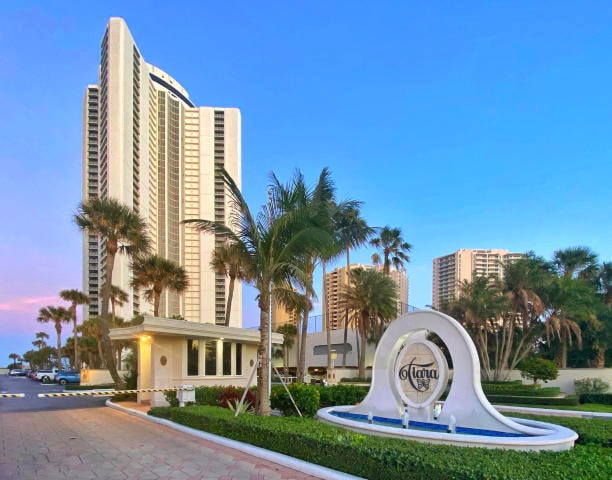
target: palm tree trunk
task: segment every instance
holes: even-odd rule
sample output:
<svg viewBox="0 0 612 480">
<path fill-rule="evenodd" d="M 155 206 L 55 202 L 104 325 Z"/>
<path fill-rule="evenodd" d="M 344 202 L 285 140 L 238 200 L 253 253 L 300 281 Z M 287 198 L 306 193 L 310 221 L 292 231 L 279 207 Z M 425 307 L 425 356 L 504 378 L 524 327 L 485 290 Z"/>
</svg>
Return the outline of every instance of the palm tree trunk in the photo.
<svg viewBox="0 0 612 480">
<path fill-rule="evenodd" d="M 230 277 L 230 280 L 228 288 L 228 296 L 227 300 L 226 311 L 225 326 L 229 326 L 230 322 L 231 308 L 233 298 L 233 294 L 235 281 L 235 277 Z"/>
<path fill-rule="evenodd" d="M 309 312 L 305 309 L 303 317 L 301 333 L 300 340 L 300 346 L 299 359 L 297 367 L 297 372 L 298 382 L 303 383 L 306 374 L 305 359 L 306 345 L 308 324 Z"/>
<path fill-rule="evenodd" d="M 258 396 L 257 404 L 259 405 L 259 414 L 262 416 L 270 416 L 270 403 L 269 399 L 270 395 L 269 386 L 269 367 L 270 359 L 268 353 L 268 342 L 269 337 L 268 333 L 269 315 L 268 308 L 261 306 L 269 300 L 262 295 L 260 298 L 260 341 L 258 350 L 261 361 L 261 367 L 260 375 L 257 376 L 258 380 L 257 390 Z"/>
<path fill-rule="evenodd" d="M 346 362 L 348 341 L 348 325 L 349 313 L 348 308 L 345 308 L 344 329 L 344 347 L 342 364 L 343 368 L 346 368 Z M 348 287 L 349 281 L 350 259 L 350 246 L 346 251 L 346 268 L 345 283 L 346 287 Z"/>
<path fill-rule="evenodd" d="M 80 358 L 78 346 L 77 327 L 76 306 L 75 307 L 73 321 L 73 329 L 74 351 L 74 366 L 76 369 L 80 368 Z"/>
<path fill-rule="evenodd" d="M 62 366 L 61 363 L 61 325 L 57 323 L 56 327 L 57 337 L 57 366 L 60 371 Z"/>
<path fill-rule="evenodd" d="M 365 366 L 366 358 L 366 350 L 367 340 L 365 332 L 360 332 L 361 342 L 361 350 L 359 356 L 358 377 L 365 378 L 365 374 L 366 364 Z"/>
<path fill-rule="evenodd" d="M 120 377 L 115 364 L 115 357 L 110 339 L 109 324 L 109 317 L 108 312 L 112 281 L 112 277 L 115 258 L 115 251 L 108 251 L 108 243 L 107 245 L 107 259 L 105 284 L 102 289 L 102 301 L 100 321 L 100 328 L 102 336 L 101 343 L 104 364 L 108 370 L 117 388 L 122 389 L 125 385 L 123 381 Z"/>
<path fill-rule="evenodd" d="M 159 310 L 161 298 L 161 289 L 160 291 L 154 290 L 154 316 L 157 317 L 159 316 Z"/>
</svg>

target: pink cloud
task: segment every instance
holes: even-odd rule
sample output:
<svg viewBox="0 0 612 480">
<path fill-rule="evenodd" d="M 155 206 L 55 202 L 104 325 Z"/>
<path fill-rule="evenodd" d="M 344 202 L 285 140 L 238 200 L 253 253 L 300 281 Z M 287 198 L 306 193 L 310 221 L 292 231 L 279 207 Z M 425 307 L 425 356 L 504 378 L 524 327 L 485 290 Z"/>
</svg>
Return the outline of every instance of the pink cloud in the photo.
<svg viewBox="0 0 612 480">
<path fill-rule="evenodd" d="M 0 303 L 0 311 L 21 312 L 34 312 L 40 308 L 49 305 L 57 304 L 58 301 L 62 301 L 56 296 L 43 296 L 39 297 L 23 297 L 9 300 L 8 302 Z"/>
</svg>

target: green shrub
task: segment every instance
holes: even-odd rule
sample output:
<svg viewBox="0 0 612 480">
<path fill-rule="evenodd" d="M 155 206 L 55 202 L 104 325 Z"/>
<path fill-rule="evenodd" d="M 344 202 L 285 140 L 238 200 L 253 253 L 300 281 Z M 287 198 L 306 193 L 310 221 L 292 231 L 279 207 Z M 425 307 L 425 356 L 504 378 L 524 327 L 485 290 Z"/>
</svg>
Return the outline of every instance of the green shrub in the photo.
<svg viewBox="0 0 612 480">
<path fill-rule="evenodd" d="M 612 436 L 610 433 L 611 421 L 607 419 L 597 418 L 587 418 L 589 419 L 574 417 L 541 415 L 519 414 L 521 418 L 526 418 L 556 424 L 566 427 L 578 433 L 579 437 L 576 443 L 579 445 L 595 445 L 609 448 L 612 447 Z M 505 415 L 514 416 L 509 414 Z"/>
<path fill-rule="evenodd" d="M 513 386 L 519 386 L 523 385 L 522 380 L 513 380 L 511 381 L 482 381 L 481 383 L 484 388 L 485 384 L 486 386 L 493 385 L 501 385 L 510 387 Z"/>
<path fill-rule="evenodd" d="M 314 416 L 319 408 L 319 389 L 317 386 L 300 384 L 291 384 L 288 388 L 295 402 L 303 416 L 311 417 Z M 288 394 L 282 386 L 273 386 L 271 394 L 271 407 L 280 410 L 286 416 L 293 416 L 298 415 Z"/>
<path fill-rule="evenodd" d="M 575 389 L 577 394 L 602 394 L 608 391 L 609 387 L 608 383 L 599 378 L 586 378 L 581 380 L 574 380 Z"/>
<path fill-rule="evenodd" d="M 197 405 L 202 405 L 219 406 L 219 399 L 226 387 L 224 386 L 200 386 L 195 388 L 195 396 Z"/>
<path fill-rule="evenodd" d="M 172 407 L 151 407 L 147 412 L 147 414 L 158 418 L 170 419 L 171 417 Z"/>
<path fill-rule="evenodd" d="M 320 403 L 320 408 L 324 407 L 340 405 L 353 405 L 362 401 L 369 391 L 369 387 L 353 385 L 339 385 L 341 384 L 328 387 L 319 387 Z"/>
<path fill-rule="evenodd" d="M 601 393 L 599 394 L 585 394 L 579 394 L 579 400 L 581 404 L 588 403 L 608 405 L 612 405 L 612 394 Z"/>
<path fill-rule="evenodd" d="M 556 379 L 558 376 L 558 368 L 554 361 L 538 357 L 531 357 L 521 361 L 518 366 L 521 372 L 521 377 L 533 380 L 535 385 L 539 379 L 545 382 Z"/>
<path fill-rule="evenodd" d="M 212 407 L 193 406 L 170 409 L 171 420 L 178 423 L 305 460 L 367 479 L 404 480 L 439 480 L 454 479 L 493 480 L 570 480 L 578 479 L 599 480 L 608 479 L 612 466 L 611 451 L 598 440 L 606 434 L 602 431 L 591 436 L 589 441 L 569 451 L 559 452 L 529 452 L 476 448 L 466 448 L 443 445 L 433 445 L 406 440 L 368 436 L 305 418 L 287 417 L 261 417 L 246 415 L 234 418 L 229 410 Z M 575 424 L 586 430 L 592 419 L 561 419 L 566 422 Z M 158 412 L 152 409 L 150 414 L 168 415 L 164 409 Z M 547 416 L 544 421 L 552 421 Z"/>
<path fill-rule="evenodd" d="M 564 397 L 555 398 L 522 396 L 492 395 L 487 395 L 487 399 L 492 403 L 501 404 L 516 404 L 535 405 L 558 406 L 574 406 L 578 405 L 578 396 L 574 395 L 568 395 Z"/>
<path fill-rule="evenodd" d="M 177 392 L 175 391 L 164 391 L 163 393 L 166 400 L 170 405 L 172 407 L 177 407 L 179 406 L 179 402 L 177 396 Z"/>
<path fill-rule="evenodd" d="M 505 385 L 483 385 L 483 391 L 487 396 L 490 394 L 494 395 L 517 396 L 553 397 L 560 395 L 560 387 L 545 387 L 543 388 L 539 385 L 528 385 L 507 386 Z"/>
</svg>

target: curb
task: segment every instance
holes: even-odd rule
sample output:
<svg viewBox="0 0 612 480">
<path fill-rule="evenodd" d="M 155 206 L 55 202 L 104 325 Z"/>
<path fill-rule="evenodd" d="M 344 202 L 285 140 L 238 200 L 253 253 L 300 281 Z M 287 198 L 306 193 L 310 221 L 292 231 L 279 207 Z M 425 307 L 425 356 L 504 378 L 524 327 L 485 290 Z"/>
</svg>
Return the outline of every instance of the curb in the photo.
<svg viewBox="0 0 612 480">
<path fill-rule="evenodd" d="M 363 480 L 362 477 L 358 477 L 304 461 L 279 453 L 274 452 L 258 447 L 219 436 L 174 423 L 168 420 L 150 416 L 143 412 L 126 408 L 107 400 L 105 404 L 109 407 L 137 417 L 163 425 L 193 436 L 216 443 L 223 446 L 234 449 L 277 464 L 326 480 Z"/>
</svg>

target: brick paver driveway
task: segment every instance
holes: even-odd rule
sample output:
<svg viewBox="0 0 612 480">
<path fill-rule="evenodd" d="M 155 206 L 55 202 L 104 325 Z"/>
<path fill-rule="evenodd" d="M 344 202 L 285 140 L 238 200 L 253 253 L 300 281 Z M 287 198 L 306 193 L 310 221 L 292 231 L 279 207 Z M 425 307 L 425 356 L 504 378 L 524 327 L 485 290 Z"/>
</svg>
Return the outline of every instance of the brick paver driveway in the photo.
<svg viewBox="0 0 612 480">
<path fill-rule="evenodd" d="M 210 479 L 221 480 L 314 479 L 314 477 L 206 440 L 195 438 L 190 435 L 108 408 L 104 407 L 83 409 L 0 413 L 0 479 L 39 480 L 69 479 L 73 480 L 88 479 L 120 480 L 125 479 L 151 480 L 156 479 Z"/>
</svg>

